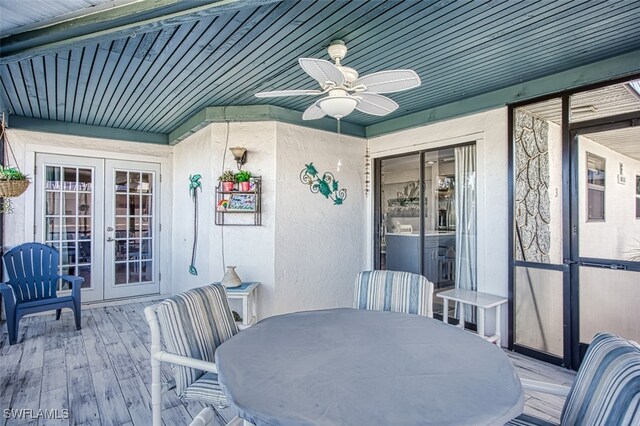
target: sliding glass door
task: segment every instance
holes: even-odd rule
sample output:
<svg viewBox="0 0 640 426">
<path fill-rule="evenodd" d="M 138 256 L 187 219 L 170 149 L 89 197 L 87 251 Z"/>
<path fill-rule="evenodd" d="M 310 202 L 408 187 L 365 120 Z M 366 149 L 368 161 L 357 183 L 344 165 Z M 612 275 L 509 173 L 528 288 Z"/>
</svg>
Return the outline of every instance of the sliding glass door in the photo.
<svg viewBox="0 0 640 426">
<path fill-rule="evenodd" d="M 434 284 L 436 294 L 452 288 L 476 289 L 476 177 L 475 144 L 429 151 L 425 151 L 399 156 L 379 159 L 375 161 L 376 209 L 376 247 L 375 268 L 410 272 L 423 275 Z M 434 296 L 434 314 L 440 317 L 444 314 L 441 299 Z M 465 321 L 475 322 L 474 312 L 470 310 L 465 315 Z M 450 306 L 449 317 L 459 317 L 454 306 Z"/>
<path fill-rule="evenodd" d="M 421 188 L 420 153 L 406 156 L 384 159 L 379 162 L 381 180 L 380 191 L 381 203 L 380 238 L 379 269 L 383 269 L 421 273 L 420 244 L 421 217 L 420 213 L 423 209 Z"/>
</svg>

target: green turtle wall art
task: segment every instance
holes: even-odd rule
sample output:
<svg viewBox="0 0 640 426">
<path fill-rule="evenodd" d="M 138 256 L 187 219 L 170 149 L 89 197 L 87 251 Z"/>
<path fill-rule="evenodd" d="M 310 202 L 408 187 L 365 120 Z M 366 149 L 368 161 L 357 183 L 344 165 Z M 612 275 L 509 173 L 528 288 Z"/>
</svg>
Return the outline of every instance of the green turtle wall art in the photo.
<svg viewBox="0 0 640 426">
<path fill-rule="evenodd" d="M 321 193 L 324 197 L 333 201 L 334 205 L 342 205 L 347 195 L 347 191 L 345 188 L 339 189 L 339 183 L 335 178 L 332 173 L 326 172 L 321 176 L 313 164 L 314 163 L 305 164 L 305 168 L 300 172 L 300 179 L 302 183 L 309 185 L 310 191 L 313 193 Z"/>
</svg>

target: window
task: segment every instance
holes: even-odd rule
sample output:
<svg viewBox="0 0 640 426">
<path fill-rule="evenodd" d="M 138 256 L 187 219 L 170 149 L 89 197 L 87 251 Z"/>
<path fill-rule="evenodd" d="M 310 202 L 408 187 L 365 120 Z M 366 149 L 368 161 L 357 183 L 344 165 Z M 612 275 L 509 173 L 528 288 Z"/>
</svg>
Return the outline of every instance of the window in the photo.
<svg viewBox="0 0 640 426">
<path fill-rule="evenodd" d="M 635 185 L 635 190 L 636 198 L 635 196 L 636 212 L 636 219 L 640 219 L 640 176 L 636 174 Z"/>
<path fill-rule="evenodd" d="M 605 159 L 587 152 L 587 221 L 603 221 L 605 218 Z"/>
</svg>

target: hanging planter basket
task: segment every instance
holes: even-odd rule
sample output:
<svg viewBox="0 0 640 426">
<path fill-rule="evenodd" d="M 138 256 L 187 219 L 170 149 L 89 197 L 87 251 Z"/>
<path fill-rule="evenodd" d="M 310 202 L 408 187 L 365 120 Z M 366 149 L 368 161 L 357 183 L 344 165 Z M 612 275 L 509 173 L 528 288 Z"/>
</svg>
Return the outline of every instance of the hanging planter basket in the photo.
<svg viewBox="0 0 640 426">
<path fill-rule="evenodd" d="M 27 189 L 30 183 L 28 180 L 0 180 L 0 197 L 4 198 L 8 198 L 17 197 L 23 194 Z"/>
<path fill-rule="evenodd" d="M 4 157 L 0 167 L 0 198 L 4 199 L 17 197 L 23 194 L 27 189 L 30 183 L 29 177 L 21 172 L 7 136 L 5 119 L 3 113 L 0 125 L 0 141 L 3 145 L 4 151 Z M 4 200 L 0 209 L 3 212 L 11 212 L 10 204 L 10 200 Z M 10 154 L 16 167 L 9 166 L 9 154 Z"/>
</svg>

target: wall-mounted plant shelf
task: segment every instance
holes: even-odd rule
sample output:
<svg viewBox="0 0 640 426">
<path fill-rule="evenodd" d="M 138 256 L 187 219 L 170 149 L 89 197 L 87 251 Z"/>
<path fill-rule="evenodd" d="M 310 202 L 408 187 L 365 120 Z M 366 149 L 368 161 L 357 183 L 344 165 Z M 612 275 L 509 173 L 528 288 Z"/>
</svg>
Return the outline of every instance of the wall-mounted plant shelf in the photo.
<svg viewBox="0 0 640 426">
<path fill-rule="evenodd" d="M 261 226 L 261 192 L 262 186 L 260 177 L 253 177 L 251 181 L 251 191 L 241 191 L 237 190 L 229 191 L 223 191 L 220 184 L 216 187 L 215 224 L 222 226 Z M 253 221 L 246 221 L 246 215 L 253 215 Z M 235 220 L 231 218 L 238 214 Z"/>
</svg>

